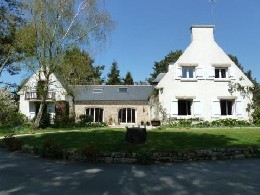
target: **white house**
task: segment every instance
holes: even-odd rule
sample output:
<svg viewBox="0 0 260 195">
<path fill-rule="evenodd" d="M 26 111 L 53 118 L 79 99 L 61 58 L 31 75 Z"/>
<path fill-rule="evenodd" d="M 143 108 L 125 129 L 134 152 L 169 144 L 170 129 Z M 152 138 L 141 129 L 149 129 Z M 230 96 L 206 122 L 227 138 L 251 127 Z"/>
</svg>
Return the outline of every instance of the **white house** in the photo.
<svg viewBox="0 0 260 195">
<path fill-rule="evenodd" d="M 239 92 L 231 93 L 229 91 L 229 83 L 239 83 L 243 86 L 253 86 L 252 82 L 251 82 L 228 56 L 218 45 L 214 39 L 214 26 L 210 25 L 197 25 L 191 27 L 191 36 L 192 40 L 189 46 L 175 63 L 169 65 L 168 72 L 164 75 L 159 75 L 162 77 L 156 87 L 159 91 L 159 101 L 169 117 L 180 118 L 199 118 L 210 121 L 217 119 L 231 118 L 238 119 L 248 120 L 250 115 L 246 110 L 247 106 L 251 101 L 252 97 L 245 96 Z"/>
<path fill-rule="evenodd" d="M 39 81 L 43 81 L 45 80 L 43 75 L 38 72 L 37 72 L 30 77 L 28 81 L 24 84 L 22 88 L 18 93 L 20 97 L 20 107 L 19 105 L 20 112 L 26 115 L 28 119 L 32 119 L 35 117 L 39 107 L 40 100 L 38 96 L 37 95 L 37 85 Z M 47 101 L 47 110 L 50 114 L 53 119 L 55 115 L 55 102 L 58 101 L 65 101 L 69 102 L 70 109 L 72 112 L 73 108 L 72 101 L 72 96 L 69 95 L 65 88 L 62 84 L 53 73 L 50 75 L 48 93 L 46 103 Z"/>
</svg>

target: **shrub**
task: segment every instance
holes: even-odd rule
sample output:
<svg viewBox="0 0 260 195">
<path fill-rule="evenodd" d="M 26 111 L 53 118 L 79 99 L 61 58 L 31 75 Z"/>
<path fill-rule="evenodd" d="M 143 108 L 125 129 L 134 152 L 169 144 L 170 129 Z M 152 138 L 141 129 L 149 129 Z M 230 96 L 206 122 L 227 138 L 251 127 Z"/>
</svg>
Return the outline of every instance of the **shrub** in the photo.
<svg viewBox="0 0 260 195">
<path fill-rule="evenodd" d="M 62 145 L 57 144 L 52 140 L 46 140 L 43 144 L 41 148 L 40 149 L 39 153 L 41 157 L 52 159 L 63 159 L 63 157 L 65 153 L 65 147 Z"/>
<path fill-rule="evenodd" d="M 19 140 L 13 136 L 15 135 L 13 134 L 8 134 L 10 135 L 6 135 L 3 140 L 3 144 L 5 148 L 6 147 L 8 151 L 16 151 L 21 149 L 22 145 L 23 145 L 21 140 Z"/>
<path fill-rule="evenodd" d="M 54 125 L 58 127 L 65 126 L 70 123 L 69 118 L 69 103 L 65 101 L 58 101 L 57 103 L 56 101 L 55 108 L 55 114 Z"/>
<path fill-rule="evenodd" d="M 79 116 L 80 122 L 81 124 L 90 123 L 88 122 L 93 122 L 93 117 L 89 115 L 83 114 Z"/>
<path fill-rule="evenodd" d="M 41 128 L 45 128 L 49 127 L 51 123 L 51 119 L 50 114 L 46 111 L 43 112 L 39 125 L 40 123 L 39 127 Z"/>
<path fill-rule="evenodd" d="M 136 154 L 136 158 L 138 163 L 144 165 L 151 164 L 153 162 L 152 155 L 151 151 L 146 149 L 140 149 Z"/>
<path fill-rule="evenodd" d="M 260 125 L 260 107 L 257 107 L 254 111 L 252 115 L 253 119 L 253 123 L 256 125 Z"/>
<path fill-rule="evenodd" d="M 92 145 L 86 145 L 79 149 L 80 154 L 81 154 L 86 158 L 87 158 L 88 161 L 92 162 L 96 161 L 97 157 L 98 149 L 96 146 Z"/>
<path fill-rule="evenodd" d="M 24 114 L 17 112 L 11 112 L 13 113 L 9 113 L 6 118 L 6 124 L 14 126 L 22 125 L 26 123 L 27 121 L 26 116 Z"/>
</svg>

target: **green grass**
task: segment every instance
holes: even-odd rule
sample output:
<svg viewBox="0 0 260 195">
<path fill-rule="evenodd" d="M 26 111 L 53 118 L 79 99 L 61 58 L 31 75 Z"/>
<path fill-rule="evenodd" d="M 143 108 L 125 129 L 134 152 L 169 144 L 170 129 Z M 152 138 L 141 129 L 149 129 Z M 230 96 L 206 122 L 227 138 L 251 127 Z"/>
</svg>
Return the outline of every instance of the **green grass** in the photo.
<svg viewBox="0 0 260 195">
<path fill-rule="evenodd" d="M 217 148 L 238 147 L 260 147 L 260 128 L 239 128 L 205 129 L 180 129 L 148 130 L 146 143 L 141 145 L 127 143 L 124 141 L 125 129 L 99 128 L 94 129 L 82 129 L 79 131 L 55 132 L 62 129 L 48 129 L 43 132 L 50 131 L 53 133 L 36 134 L 19 137 L 24 143 L 34 146 L 40 146 L 47 140 L 52 140 L 59 144 L 63 145 L 70 149 L 77 149 L 86 145 L 95 145 L 100 151 L 107 152 L 134 152 L 140 149 L 148 149 L 148 150 L 165 152 L 174 151 L 187 151 L 191 150 L 212 148 L 219 147 Z"/>
</svg>

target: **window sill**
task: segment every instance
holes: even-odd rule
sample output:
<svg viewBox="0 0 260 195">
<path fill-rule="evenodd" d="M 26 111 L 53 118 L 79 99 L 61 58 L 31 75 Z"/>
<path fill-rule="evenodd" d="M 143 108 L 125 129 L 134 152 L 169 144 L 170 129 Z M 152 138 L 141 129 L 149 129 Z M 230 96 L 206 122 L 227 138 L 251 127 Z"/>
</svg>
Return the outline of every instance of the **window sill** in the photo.
<svg viewBox="0 0 260 195">
<path fill-rule="evenodd" d="M 181 78 L 180 80 L 183 82 L 197 82 L 197 79 L 195 78 Z"/>
<path fill-rule="evenodd" d="M 217 82 L 229 82 L 231 80 L 228 78 L 214 78 L 214 81 Z"/>
</svg>

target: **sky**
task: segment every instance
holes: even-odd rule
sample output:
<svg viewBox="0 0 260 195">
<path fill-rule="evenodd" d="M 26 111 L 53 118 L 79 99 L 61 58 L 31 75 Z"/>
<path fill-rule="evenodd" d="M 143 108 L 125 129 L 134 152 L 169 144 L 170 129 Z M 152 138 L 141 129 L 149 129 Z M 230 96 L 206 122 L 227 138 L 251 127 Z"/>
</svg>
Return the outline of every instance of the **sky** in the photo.
<svg viewBox="0 0 260 195">
<path fill-rule="evenodd" d="M 112 18 L 115 22 L 115 28 L 101 52 L 97 51 L 93 52 L 92 56 L 95 60 L 95 65 L 105 65 L 105 69 L 103 75 L 105 78 L 113 61 L 117 61 L 121 76 L 124 77 L 127 71 L 131 72 L 135 82 L 143 81 L 150 76 L 153 71 L 154 62 L 162 60 L 169 52 L 181 49 L 184 51 L 191 42 L 190 25 L 202 25 L 215 24 L 215 40 L 222 49 L 227 53 L 237 56 L 245 70 L 252 70 L 253 75 L 260 83 L 260 0 L 215 0 L 214 6 L 213 19 L 212 16 L 212 5 L 211 0 L 114 0 L 107 0 L 102 6 L 111 13 Z M 24 78 L 29 74 L 23 73 L 15 77 L 11 76 L 5 77 L 19 83 Z"/>
</svg>

